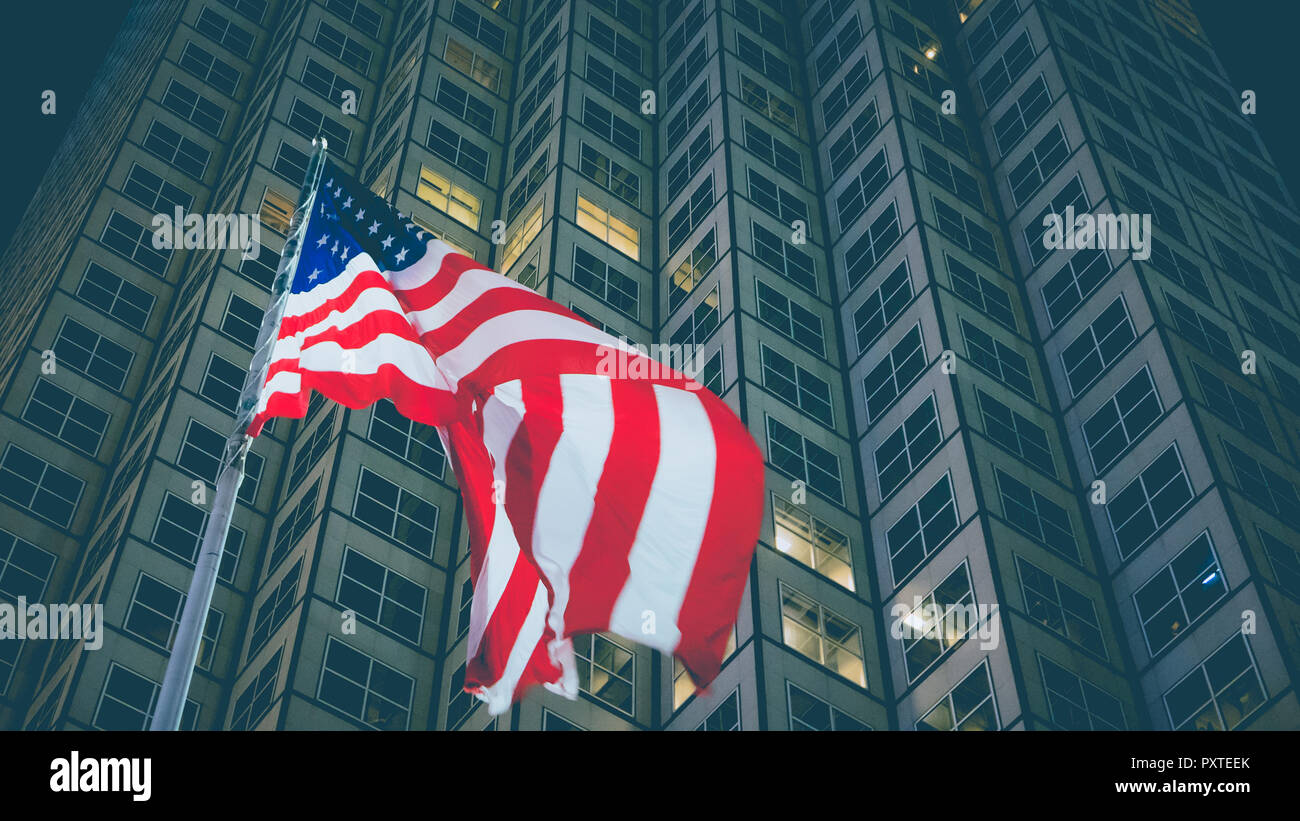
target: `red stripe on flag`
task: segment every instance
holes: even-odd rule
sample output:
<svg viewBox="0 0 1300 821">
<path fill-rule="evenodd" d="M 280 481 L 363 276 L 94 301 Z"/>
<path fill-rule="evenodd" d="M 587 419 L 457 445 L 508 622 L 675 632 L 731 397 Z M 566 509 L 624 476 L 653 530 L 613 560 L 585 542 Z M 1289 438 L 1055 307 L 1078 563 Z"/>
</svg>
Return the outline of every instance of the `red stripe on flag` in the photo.
<svg viewBox="0 0 1300 821">
<path fill-rule="evenodd" d="M 726 644 L 737 615 L 758 537 L 763 505 L 764 472 L 761 454 L 749 432 L 726 404 L 711 393 L 701 392 L 700 398 L 711 424 L 717 451 L 713 498 L 699 554 L 677 621 L 681 636 L 676 653 L 699 686 L 707 686 L 720 671 Z"/>
</svg>

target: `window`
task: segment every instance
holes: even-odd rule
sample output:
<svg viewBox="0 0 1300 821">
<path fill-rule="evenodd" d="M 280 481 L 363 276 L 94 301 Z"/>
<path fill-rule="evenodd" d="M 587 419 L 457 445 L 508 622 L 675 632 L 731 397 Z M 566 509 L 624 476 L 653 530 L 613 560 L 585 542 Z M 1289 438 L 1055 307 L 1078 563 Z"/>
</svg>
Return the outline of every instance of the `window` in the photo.
<svg viewBox="0 0 1300 821">
<path fill-rule="evenodd" d="M 208 514 L 205 510 L 171 493 L 165 493 L 152 538 L 153 544 L 190 564 L 195 564 Z M 233 581 L 245 534 L 241 528 L 232 527 L 228 535 L 218 572 L 218 578 L 228 583 Z"/>
<path fill-rule="evenodd" d="M 188 41 L 181 54 L 177 64 L 201 81 L 205 82 L 227 95 L 233 96 L 242 75 L 238 70 L 192 41 Z"/>
<path fill-rule="evenodd" d="M 1002 269 L 993 235 L 974 220 L 965 216 L 938 197 L 932 197 L 938 228 L 944 235 L 981 260 L 995 268 Z"/>
<path fill-rule="evenodd" d="M 1228 587 L 1207 529 L 1199 535 L 1132 595 L 1141 623 L 1149 652 L 1153 656 L 1164 649 L 1228 593 Z"/>
<path fill-rule="evenodd" d="M 8 531 L 0 530 L 0 595 L 15 600 L 22 596 L 31 602 L 40 601 L 45 591 L 56 560 L 55 555 L 46 551 Z"/>
<path fill-rule="evenodd" d="M 1247 454 L 1225 439 L 1223 444 L 1237 479 L 1240 491 L 1250 500 L 1280 519 L 1296 527 L 1300 527 L 1300 498 L 1297 494 L 1295 485 L 1253 457 Z"/>
<path fill-rule="evenodd" d="M 678 102 L 685 91 L 690 80 L 701 75 L 707 63 L 709 42 L 706 36 L 690 51 L 685 60 L 676 69 L 669 73 L 665 81 L 665 98 L 670 108 Z M 670 33 L 667 53 L 676 56 L 685 50 L 684 37 L 681 49 L 674 49 L 672 45 L 672 37 Z M 702 11 L 702 6 L 697 4 L 696 9 Z M 697 90 L 704 88 L 704 83 Z"/>
<path fill-rule="evenodd" d="M 589 19 L 588 34 L 590 41 L 620 62 L 637 73 L 641 73 L 643 57 L 641 48 L 635 41 L 612 28 L 592 14 Z"/>
<path fill-rule="evenodd" d="M 696 729 L 702 731 L 740 731 L 739 690 L 737 689 L 725 698 L 718 707 L 714 709 Z"/>
<path fill-rule="evenodd" d="M 973 63 L 978 63 L 989 53 L 996 43 L 1012 26 L 1019 16 L 1018 0 L 999 0 L 992 8 L 988 16 L 972 29 L 967 42 L 967 46 Z M 960 22 L 965 23 L 968 14 L 963 11 Z"/>
<path fill-rule="evenodd" d="M 980 78 L 979 83 L 986 109 L 991 108 L 996 101 L 1014 82 L 1022 76 L 1033 61 L 1035 55 L 1028 31 L 1025 31 L 1011 43 L 985 73 Z"/>
<path fill-rule="evenodd" d="M 956 531 L 959 522 L 950 474 L 946 473 L 925 492 L 886 532 L 892 575 L 896 587 L 911 573 L 951 535 Z"/>
<path fill-rule="evenodd" d="M 628 715 L 632 715 L 634 711 L 635 679 L 635 654 L 614 640 L 598 634 L 587 634 L 573 637 L 574 650 L 578 671 L 579 688 L 584 692 Z"/>
<path fill-rule="evenodd" d="M 619 311 L 635 319 L 638 315 L 639 283 L 634 279 L 616 270 L 579 246 L 575 246 L 574 255 L 573 280 L 576 285 L 600 299 Z"/>
<path fill-rule="evenodd" d="M 1000 729 L 987 660 L 983 661 L 935 706 L 917 721 L 916 730 L 942 731 L 995 730 Z"/>
<path fill-rule="evenodd" d="M 1216 375 L 1211 373 L 1198 363 L 1193 363 L 1193 368 L 1204 397 L 1207 408 L 1226 420 L 1236 428 L 1266 447 L 1272 449 L 1274 444 L 1268 425 L 1258 404 L 1244 393 L 1238 390 Z"/>
<path fill-rule="evenodd" d="M 346 546 L 336 596 L 340 607 L 354 611 L 364 618 L 390 632 L 413 643 L 419 644 L 424 615 L 427 592 L 424 587 L 369 558 L 352 548 Z"/>
<path fill-rule="evenodd" d="M 776 547 L 778 551 L 793 558 L 849 590 L 855 589 L 852 567 L 852 559 L 848 537 L 820 519 L 807 512 L 804 506 L 796 505 L 777 495 L 773 495 L 773 517 Z"/>
<path fill-rule="evenodd" d="M 437 105 L 480 132 L 490 137 L 493 135 L 495 122 L 495 109 L 445 77 L 440 77 L 435 98 Z"/>
<path fill-rule="evenodd" d="M 588 97 L 583 98 L 583 124 L 590 130 L 608 140 L 616 147 L 635 158 L 640 159 L 641 153 L 641 133 L 637 127 L 611 112 L 609 109 Z"/>
<path fill-rule="evenodd" d="M 136 263 L 142 268 L 160 277 L 164 276 L 171 257 L 171 249 L 156 249 L 153 244 L 153 232 L 140 225 L 117 211 L 113 211 L 106 222 L 99 241 L 126 259 Z"/>
<path fill-rule="evenodd" d="M 42 378 L 37 381 L 22 414 L 23 420 L 75 449 L 92 457 L 96 455 L 110 418 L 108 413 L 76 396 L 47 379 Z"/>
<path fill-rule="evenodd" d="M 144 207 L 148 211 L 170 215 L 178 208 L 187 212 L 194 198 L 182 189 L 168 182 L 142 165 L 134 163 L 123 185 L 122 193 L 130 199 Z"/>
<path fill-rule="evenodd" d="M 149 728 L 153 717 L 160 685 L 112 661 L 91 724 L 97 729 L 113 731 L 141 731 Z M 193 699 L 187 699 L 181 715 L 180 730 L 192 730 L 196 728 L 199 706 Z"/>
<path fill-rule="evenodd" d="M 746 138 L 746 147 L 752 152 L 774 168 L 800 183 L 804 181 L 801 156 L 798 151 L 750 121 L 745 119 L 744 126 Z"/>
<path fill-rule="evenodd" d="M 339 710 L 354 719 L 381 730 L 404 730 L 408 727 L 415 680 L 334 638 L 329 636 L 317 696 L 320 701 Z"/>
<path fill-rule="evenodd" d="M 247 31 L 231 23 L 228 19 L 204 6 L 200 12 L 195 24 L 195 30 L 226 48 L 241 58 L 249 58 L 255 37 Z"/>
<path fill-rule="evenodd" d="M 1195 310 L 1185 304 L 1170 293 L 1165 294 L 1173 320 L 1179 332 L 1194 345 L 1222 362 L 1236 362 L 1237 353 L 1227 333 L 1220 327 Z"/>
<path fill-rule="evenodd" d="M 752 225 L 752 230 L 755 256 L 763 263 L 786 279 L 814 294 L 818 294 L 818 288 L 813 258 L 755 221 Z"/>
<path fill-rule="evenodd" d="M 865 150 L 868 143 L 880 131 L 880 120 L 876 103 L 873 98 L 862 110 L 831 145 L 829 151 L 831 177 L 837 178 L 859 153 Z"/>
<path fill-rule="evenodd" d="M 1123 297 L 1119 296 L 1109 304 L 1080 335 L 1064 349 L 1061 355 L 1073 396 L 1077 397 L 1089 386 L 1135 342 L 1137 337 Z"/>
<path fill-rule="evenodd" d="M 921 375 L 926 365 L 919 321 L 891 349 L 888 355 L 864 379 L 868 423 L 874 423 L 902 392 Z"/>
<path fill-rule="evenodd" d="M 853 49 L 862 43 L 861 25 L 856 13 L 842 26 L 837 34 L 817 56 L 814 63 L 817 73 L 818 86 L 826 86 L 831 76 L 843 65 L 847 62 Z"/>
<path fill-rule="evenodd" d="M 1016 205 L 1022 205 L 1035 195 L 1051 176 L 1065 161 L 1069 154 L 1069 147 L 1059 123 L 1045 135 L 1015 167 L 1008 172 L 1008 180 Z"/>
<path fill-rule="evenodd" d="M 639 110 L 641 91 L 640 84 L 624 74 L 619 72 L 589 53 L 586 58 L 586 80 L 591 84 L 626 108 Z"/>
<path fill-rule="evenodd" d="M 257 610 L 256 616 L 252 621 L 252 632 L 248 638 L 248 655 L 253 656 L 260 650 L 285 621 L 298 603 L 298 583 L 303 576 L 303 560 L 299 559 L 279 581 L 278 585 L 270 587 Z"/>
<path fill-rule="evenodd" d="M 790 730 L 795 731 L 860 731 L 872 729 L 863 723 L 787 681 L 788 706 L 790 721 Z"/>
<path fill-rule="evenodd" d="M 481 182 L 487 182 L 488 160 L 488 152 L 476 144 L 471 137 L 459 133 L 451 127 L 441 122 L 438 116 L 432 116 L 430 122 L 427 145 L 433 153 Z"/>
<path fill-rule="evenodd" d="M 220 329 L 224 334 L 250 349 L 255 346 L 263 317 L 264 310 L 256 305 L 232 293 L 229 298 Z"/>
<path fill-rule="evenodd" d="M 712 229 L 699 240 L 689 255 L 684 258 L 678 267 L 670 276 L 670 285 L 669 302 L 670 310 L 675 310 L 694 289 L 708 274 L 717 262 L 717 252 L 716 229 Z"/>
<path fill-rule="evenodd" d="M 449 178 L 421 164 L 420 176 L 416 192 L 418 198 L 450 216 L 475 231 L 479 228 L 482 204 L 481 199 L 471 193 L 466 189 L 451 182 Z"/>
<path fill-rule="evenodd" d="M 863 354 L 910 302 L 913 292 L 907 263 L 905 258 L 876 290 L 870 293 L 852 315 L 859 354 Z"/>
<path fill-rule="evenodd" d="M 579 171 L 586 177 L 635 207 L 639 207 L 639 178 L 635 173 L 583 142 L 581 146 L 580 153 Z"/>
<path fill-rule="evenodd" d="M 1092 249 L 1084 248 L 1075 251 L 1067 262 L 1043 286 L 1042 295 L 1048 317 L 1054 327 L 1058 327 L 1082 302 L 1091 293 L 1107 279 L 1112 270 L 1110 257 L 1105 249 Z"/>
<path fill-rule="evenodd" d="M 315 108 L 299 99 L 295 98 L 286 121 L 287 126 L 305 139 L 310 140 L 324 134 L 338 155 L 344 155 L 348 151 L 352 134 L 350 130 L 331 118 L 326 116 Z"/>
<path fill-rule="evenodd" d="M 742 73 L 740 77 L 741 83 L 741 98 L 744 103 L 761 114 L 775 124 L 796 136 L 799 132 L 795 110 L 793 105 L 775 96 L 760 83 Z"/>
<path fill-rule="evenodd" d="M 275 531 L 268 567 L 268 573 L 280 564 L 292 549 L 305 535 L 315 515 L 316 503 L 318 499 L 321 480 L 318 478 L 302 496 L 292 510 L 281 519 Z"/>
<path fill-rule="evenodd" d="M 1300 595 L 1300 551 L 1288 545 L 1280 538 L 1257 526 L 1258 535 L 1272 566 L 1277 584 L 1295 596 Z M 4 547 L 0 547 L 1 555 Z M 0 590 L 4 589 L 0 583 Z"/>
<path fill-rule="evenodd" d="M 322 20 L 319 24 L 313 42 L 326 53 L 364 75 L 368 73 L 372 57 L 372 51 L 350 36 L 345 34 Z"/>
<path fill-rule="evenodd" d="M 1035 391 L 1027 360 L 1013 349 L 980 328 L 962 319 L 961 323 L 962 333 L 966 343 L 969 360 L 978 368 L 1030 400 L 1035 399 Z"/>
<path fill-rule="evenodd" d="M 921 101 L 915 96 L 909 95 L 913 122 L 917 127 L 955 152 L 964 159 L 970 159 L 970 149 L 964 132 L 949 116 L 942 115 Z"/>
<path fill-rule="evenodd" d="M 782 604 L 783 640 L 786 646 L 859 686 L 865 688 L 866 684 L 860 627 L 783 583 L 778 581 Z"/>
<path fill-rule="evenodd" d="M 399 413 L 391 400 L 385 399 L 375 403 L 368 431 L 369 440 L 435 478 L 442 478 L 445 468 L 446 456 L 436 429 L 432 426 L 417 423 Z"/>
<path fill-rule="evenodd" d="M 1040 654 L 1039 663 L 1052 720 L 1058 727 L 1068 730 L 1121 730 L 1126 728 L 1122 707 L 1119 701 L 1109 694 Z"/>
<path fill-rule="evenodd" d="M 1194 493 L 1183 466 L 1176 444 L 1173 444 L 1144 469 L 1134 480 L 1113 496 L 1107 505 L 1107 511 L 1121 557 L 1126 558 L 1148 542 L 1152 536 L 1192 500 Z"/>
<path fill-rule="evenodd" d="M 712 149 L 711 135 L 711 123 L 700 132 L 680 158 L 670 166 L 667 179 L 669 200 L 675 199 L 686 186 L 690 178 L 703 167 Z"/>
<path fill-rule="evenodd" d="M 1017 331 L 1018 327 L 1010 296 L 1007 291 L 951 255 L 944 253 L 953 291 L 961 299 L 1010 330 Z"/>
<path fill-rule="evenodd" d="M 206 169 L 211 153 L 196 142 L 187 138 L 160 122 L 155 120 L 151 125 L 142 144 L 146 150 L 196 179 L 201 179 Z"/>
<path fill-rule="evenodd" d="M 881 148 L 857 176 L 851 178 L 848 187 L 836 198 L 837 214 L 841 230 L 844 230 L 865 211 L 877 196 L 884 190 L 889 180 L 889 171 L 884 148 Z"/>
<path fill-rule="evenodd" d="M 118 320 L 133 330 L 143 331 L 147 323 L 155 301 L 153 294 L 128 282 L 97 263 L 90 261 L 75 295 L 82 301 Z"/>
<path fill-rule="evenodd" d="M 433 540 L 438 518 L 438 508 L 364 467 L 361 469 L 353 516 L 422 556 L 433 556 Z"/>
<path fill-rule="evenodd" d="M 845 265 L 850 287 L 856 287 L 894 246 L 901 237 L 901 230 L 896 202 L 891 202 L 849 247 L 845 253 Z"/>
<path fill-rule="evenodd" d="M 903 653 L 909 682 L 916 681 L 951 649 L 961 643 L 971 631 L 978 628 L 978 621 L 971 616 L 977 612 L 968 566 L 964 561 L 921 600 L 918 606 L 902 617 L 901 622 L 907 628 L 903 633 Z"/>
<path fill-rule="evenodd" d="M 200 389 L 200 394 L 217 404 L 221 408 L 233 413 L 236 409 L 247 371 L 215 354 L 211 354 Z"/>
<path fill-rule="evenodd" d="M 1027 613 L 1030 618 L 1076 643 L 1103 658 L 1107 655 L 1098 619 L 1093 601 L 1071 586 L 1049 574 L 1017 555 L 1017 564 Z"/>
<path fill-rule="evenodd" d="M 822 122 L 826 123 L 827 131 L 831 130 L 854 102 L 861 99 L 871 81 L 871 68 L 867 64 L 867 57 L 862 55 L 840 82 L 834 84 L 822 104 Z"/>
<path fill-rule="evenodd" d="M 789 65 L 772 52 L 765 49 L 739 31 L 736 31 L 737 53 L 741 61 L 758 71 L 784 89 L 788 91 L 792 90 L 792 74 Z"/>
<path fill-rule="evenodd" d="M 789 404 L 829 427 L 834 427 L 830 388 L 828 383 L 760 342 L 760 349 L 764 386 Z"/>
<path fill-rule="evenodd" d="M 449 700 L 447 714 L 446 729 L 453 729 L 472 713 L 479 703 L 477 698 L 464 690 L 466 675 L 466 665 L 463 661 L 452 675 L 449 684 Z"/>
<path fill-rule="evenodd" d="M 920 145 L 926 173 L 951 193 L 955 194 L 964 202 L 981 211 L 984 211 L 984 201 L 979 184 L 975 178 L 931 148 L 928 144 L 921 141 Z"/>
<path fill-rule="evenodd" d="M 580 194 L 578 194 L 576 221 L 579 226 L 608 245 L 635 260 L 639 259 L 639 230 L 613 214 Z"/>
<path fill-rule="evenodd" d="M 1044 76 L 1040 74 L 1021 94 L 1017 100 L 1009 109 L 994 125 L 994 134 L 1001 157 L 1006 157 L 1009 152 L 1020 139 L 1039 119 L 1051 105 L 1051 98 Z"/>
<path fill-rule="evenodd" d="M 801 220 L 807 225 L 809 216 L 806 204 L 791 192 L 777 185 L 751 168 L 748 170 L 749 196 L 756 206 L 787 224 L 792 224 L 794 220 Z"/>
<path fill-rule="evenodd" d="M 821 318 L 762 281 L 755 278 L 759 319 L 768 325 L 819 357 L 825 357 L 824 334 Z"/>
<path fill-rule="evenodd" d="M 843 491 L 838 456 L 808 440 L 795 430 L 769 416 L 766 418 L 768 445 L 768 461 L 779 471 L 792 478 L 805 481 L 809 487 L 819 494 L 838 504 L 844 504 Z"/>
<path fill-rule="evenodd" d="M 894 430 L 874 452 L 874 461 L 881 499 L 885 498 L 904 482 L 941 443 L 942 437 L 934 396 L 930 395 L 919 404 L 898 428 Z"/>
<path fill-rule="evenodd" d="M 995 468 L 995 475 L 1007 522 L 1018 530 L 1064 557 L 1076 563 L 1080 561 L 1078 549 L 1069 515 L 1066 510 L 1022 482 Z"/>
<path fill-rule="evenodd" d="M 85 486 L 84 481 L 76 476 L 52 465 L 11 443 L 0 460 L 0 495 L 15 505 L 65 528 L 70 525 Z"/>
<path fill-rule="evenodd" d="M 1083 188 L 1080 176 L 1076 175 L 1070 182 L 1066 183 L 1052 199 L 1036 219 L 1029 222 L 1023 231 L 1028 252 L 1035 267 L 1056 250 L 1046 245 L 1044 239 L 1048 230 L 1045 226 L 1049 214 L 1065 214 L 1068 208 L 1073 208 L 1076 214 L 1091 213 L 1091 206 Z"/>
<path fill-rule="evenodd" d="M 522 222 L 508 238 L 503 250 L 499 265 L 502 272 L 508 271 L 513 264 L 540 233 L 543 222 L 543 203 L 539 203 L 533 210 Z"/>
<path fill-rule="evenodd" d="M 211 136 L 218 138 L 227 113 L 224 109 L 177 80 L 172 79 L 161 99 L 161 105 L 194 125 Z"/>
<path fill-rule="evenodd" d="M 191 418 L 177 456 L 177 465 L 191 474 L 212 484 L 217 482 L 221 469 L 227 438 L 216 431 Z M 250 505 L 254 503 L 265 461 L 261 455 L 249 452 L 245 462 L 245 477 L 239 488 L 238 499 Z"/>
<path fill-rule="evenodd" d="M 1231 730 L 1237 728 L 1268 699 L 1244 634 L 1238 632 L 1179 683 L 1164 694 L 1164 700 L 1173 729 L 1216 730 Z"/>
<path fill-rule="evenodd" d="M 720 303 L 719 290 L 716 286 L 698 302 L 679 326 L 672 334 L 670 339 L 671 345 L 700 346 L 717 328 L 720 321 Z M 601 323 L 593 323 L 600 327 Z"/>
<path fill-rule="evenodd" d="M 186 597 L 185 593 L 141 572 L 123 622 L 123 628 L 128 632 L 166 651 L 171 651 Z M 209 609 L 200 643 L 197 665 L 200 669 L 210 670 L 215 649 L 224 620 L 224 614 L 214 609 Z"/>
<path fill-rule="evenodd" d="M 1045 430 L 978 388 L 977 395 L 987 436 L 1013 454 L 1052 477 L 1056 476 L 1049 442 Z"/>
<path fill-rule="evenodd" d="M 444 53 L 444 61 L 493 93 L 497 93 L 500 89 L 501 77 L 501 69 L 496 63 L 481 55 L 449 34 L 446 43 Z"/>
<path fill-rule="evenodd" d="M 704 78 L 696 87 L 681 109 L 669 119 L 666 128 L 666 150 L 670 154 L 687 134 L 700 120 L 708 109 L 709 103 L 709 94 L 708 79 Z"/>
</svg>

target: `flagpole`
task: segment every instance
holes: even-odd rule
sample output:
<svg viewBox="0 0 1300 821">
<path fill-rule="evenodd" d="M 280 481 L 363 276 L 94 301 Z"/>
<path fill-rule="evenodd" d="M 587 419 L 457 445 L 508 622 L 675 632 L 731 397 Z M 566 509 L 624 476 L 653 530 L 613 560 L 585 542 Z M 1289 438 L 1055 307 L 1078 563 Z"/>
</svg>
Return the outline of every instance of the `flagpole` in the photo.
<svg viewBox="0 0 1300 821">
<path fill-rule="evenodd" d="M 271 299 L 264 314 L 254 355 L 240 396 L 235 427 L 225 446 L 222 470 L 217 481 L 212 509 L 205 526 L 195 568 L 154 712 L 150 730 L 178 730 L 199 650 L 236 501 L 237 492 L 243 479 L 245 458 L 252 441 L 246 430 L 256 410 L 301 250 L 301 245 L 314 204 L 326 156 L 327 140 L 322 137 L 312 140 L 314 150 L 299 197 L 299 203 L 272 287 Z"/>
</svg>

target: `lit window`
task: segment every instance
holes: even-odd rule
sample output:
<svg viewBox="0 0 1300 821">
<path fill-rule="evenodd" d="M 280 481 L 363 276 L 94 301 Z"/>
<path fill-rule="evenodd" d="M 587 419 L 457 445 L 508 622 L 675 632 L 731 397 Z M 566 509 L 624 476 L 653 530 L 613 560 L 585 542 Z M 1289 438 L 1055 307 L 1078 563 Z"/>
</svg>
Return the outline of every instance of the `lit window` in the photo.
<svg viewBox="0 0 1300 821">
<path fill-rule="evenodd" d="M 793 558 L 850 590 L 855 590 L 848 537 L 780 496 L 773 495 L 773 511 L 776 547 L 780 552 Z"/>
<path fill-rule="evenodd" d="M 282 235 L 288 235 L 291 219 L 294 209 L 294 202 L 272 189 L 266 188 L 259 213 L 261 224 Z"/>
<path fill-rule="evenodd" d="M 418 198 L 450 216 L 473 230 L 478 230 L 481 216 L 481 200 L 462 187 L 454 184 L 446 177 L 422 165 L 416 193 Z"/>
<path fill-rule="evenodd" d="M 601 207 L 579 194 L 578 198 L 576 219 L 579 226 L 622 253 L 634 259 L 639 259 L 639 231 L 624 221 L 614 216 Z"/>
<path fill-rule="evenodd" d="M 866 686 L 860 626 L 849 621 L 782 583 L 780 589 L 782 604 L 783 642 L 790 648 L 862 687 Z"/>
<path fill-rule="evenodd" d="M 696 691 L 696 685 L 686 670 L 685 666 L 679 658 L 674 657 L 673 676 L 673 700 L 674 710 L 680 708 Z M 736 650 L 736 630 L 734 624 L 729 634 L 723 657 L 725 662 Z"/>
<path fill-rule="evenodd" d="M 534 210 L 509 237 L 503 251 L 498 270 L 504 273 L 510 268 L 528 246 L 539 235 L 543 221 L 543 203 L 539 203 Z"/>
</svg>

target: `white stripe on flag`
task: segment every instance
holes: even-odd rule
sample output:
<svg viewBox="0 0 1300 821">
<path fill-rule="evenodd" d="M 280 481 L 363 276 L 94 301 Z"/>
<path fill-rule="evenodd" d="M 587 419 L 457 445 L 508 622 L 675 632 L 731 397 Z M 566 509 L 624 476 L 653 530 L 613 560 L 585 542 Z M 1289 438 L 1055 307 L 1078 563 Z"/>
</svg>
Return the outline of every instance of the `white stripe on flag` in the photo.
<svg viewBox="0 0 1300 821">
<path fill-rule="evenodd" d="M 656 385 L 654 390 L 659 412 L 661 442 L 673 444 L 661 449 L 655 476 L 629 557 L 630 574 L 614 605 L 610 623 L 611 631 L 671 654 L 681 638 L 676 621 L 695 567 L 712 504 L 717 454 L 710 419 L 698 398 L 689 391 Z M 654 632 L 645 632 L 646 615 L 653 619 Z"/>
</svg>

